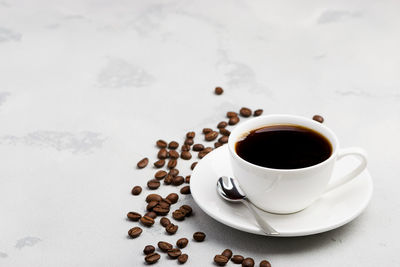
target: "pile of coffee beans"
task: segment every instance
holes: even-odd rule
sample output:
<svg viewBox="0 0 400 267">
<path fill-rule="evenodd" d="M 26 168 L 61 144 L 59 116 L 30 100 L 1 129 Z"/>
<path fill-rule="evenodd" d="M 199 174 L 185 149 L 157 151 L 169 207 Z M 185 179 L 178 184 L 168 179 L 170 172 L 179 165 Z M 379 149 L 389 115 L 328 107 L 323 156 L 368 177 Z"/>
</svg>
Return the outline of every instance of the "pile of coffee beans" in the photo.
<svg viewBox="0 0 400 267">
<path fill-rule="evenodd" d="M 214 256 L 214 263 L 219 266 L 225 266 L 228 262 L 230 259 L 233 263 L 237 264 L 241 264 L 244 267 L 255 267 L 255 260 L 249 257 L 245 258 L 241 255 L 233 255 L 233 251 L 229 249 L 225 249 L 221 254 L 218 254 Z M 271 267 L 271 266 L 270 262 L 266 260 L 262 260 L 259 265 L 261 267 Z"/>
</svg>

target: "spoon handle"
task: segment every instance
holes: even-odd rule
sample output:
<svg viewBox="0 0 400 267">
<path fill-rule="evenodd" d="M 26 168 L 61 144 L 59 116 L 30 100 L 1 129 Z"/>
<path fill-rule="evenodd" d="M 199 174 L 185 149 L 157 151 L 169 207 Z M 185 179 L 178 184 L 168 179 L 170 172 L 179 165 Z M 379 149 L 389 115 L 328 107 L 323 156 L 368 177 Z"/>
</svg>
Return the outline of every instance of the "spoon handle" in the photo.
<svg viewBox="0 0 400 267">
<path fill-rule="evenodd" d="M 243 202 L 248 208 L 249 209 L 256 220 L 258 224 L 267 235 L 274 236 L 279 235 L 279 232 L 278 232 L 265 221 L 259 214 L 256 207 L 246 199 Z"/>
</svg>

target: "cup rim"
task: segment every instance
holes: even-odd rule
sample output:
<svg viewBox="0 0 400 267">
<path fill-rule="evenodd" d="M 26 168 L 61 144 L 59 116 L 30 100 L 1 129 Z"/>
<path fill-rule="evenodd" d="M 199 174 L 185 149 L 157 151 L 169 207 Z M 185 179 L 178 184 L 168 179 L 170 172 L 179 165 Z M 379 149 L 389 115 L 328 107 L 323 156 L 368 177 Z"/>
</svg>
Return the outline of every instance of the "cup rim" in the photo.
<svg viewBox="0 0 400 267">
<path fill-rule="evenodd" d="M 338 140 L 334 132 L 329 128 L 321 123 L 315 121 L 309 118 L 297 115 L 287 114 L 270 114 L 251 119 L 241 124 L 232 131 L 229 137 L 228 142 L 229 151 L 234 158 L 245 164 L 257 169 L 261 170 L 276 171 L 274 172 L 287 173 L 300 172 L 307 171 L 321 167 L 327 164 L 335 158 L 338 150 L 339 144 Z M 233 140 L 232 136 L 238 136 L 237 132 L 242 128 L 249 124 L 255 120 L 259 120 L 260 124 L 252 129 L 257 129 L 257 127 L 262 127 L 270 125 L 275 125 L 280 123 L 271 124 L 265 123 L 266 124 L 261 123 L 262 119 L 277 118 L 287 119 L 287 118 L 299 120 L 299 123 L 292 123 L 309 128 L 308 126 L 301 124 L 301 121 L 306 121 L 312 124 L 317 128 L 321 128 L 325 131 L 329 133 L 331 137 L 329 137 L 319 131 L 317 132 L 319 133 L 329 140 L 332 146 L 332 153 L 328 158 L 321 162 L 317 164 L 310 166 L 301 168 L 293 169 L 279 169 L 260 166 L 247 161 L 242 158 L 237 154 L 235 150 L 235 146 L 237 139 Z"/>
</svg>

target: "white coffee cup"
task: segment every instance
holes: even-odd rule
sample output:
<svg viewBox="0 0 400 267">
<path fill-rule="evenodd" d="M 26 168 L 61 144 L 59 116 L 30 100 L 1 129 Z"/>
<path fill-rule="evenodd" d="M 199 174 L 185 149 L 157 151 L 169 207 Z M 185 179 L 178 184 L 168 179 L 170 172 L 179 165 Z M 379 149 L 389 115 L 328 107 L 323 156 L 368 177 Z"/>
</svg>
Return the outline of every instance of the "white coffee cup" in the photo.
<svg viewBox="0 0 400 267">
<path fill-rule="evenodd" d="M 310 119 L 293 115 L 268 115 L 251 119 L 238 125 L 230 135 L 228 143 L 234 175 L 250 201 L 259 208 L 268 212 L 281 214 L 285 214 L 297 212 L 307 207 L 323 194 L 340 186 L 345 184 L 357 176 L 366 168 L 367 162 L 366 152 L 360 148 L 352 148 L 340 149 L 338 140 L 335 134 L 329 128 L 322 124 Z M 259 166 L 251 163 L 241 158 L 235 151 L 235 144 L 252 130 L 267 126 L 280 124 L 290 124 L 303 126 L 309 128 L 318 132 L 328 139 L 332 146 L 332 152 L 329 158 L 318 164 L 308 167 L 296 169 L 276 169 Z M 331 181 L 331 177 L 336 161 L 348 155 L 354 155 L 360 157 L 360 162 L 352 171 L 340 178 Z"/>
</svg>

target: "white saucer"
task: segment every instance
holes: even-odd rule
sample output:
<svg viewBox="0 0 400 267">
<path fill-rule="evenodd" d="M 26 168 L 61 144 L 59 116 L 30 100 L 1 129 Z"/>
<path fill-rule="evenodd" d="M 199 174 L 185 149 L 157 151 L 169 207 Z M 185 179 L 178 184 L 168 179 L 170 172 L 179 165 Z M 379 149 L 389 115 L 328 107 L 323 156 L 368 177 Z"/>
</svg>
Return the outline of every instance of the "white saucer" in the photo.
<svg viewBox="0 0 400 267">
<path fill-rule="evenodd" d="M 349 222 L 357 217 L 365 209 L 371 198 L 373 189 L 372 180 L 368 170 L 364 170 L 358 177 L 343 186 L 324 195 L 307 208 L 297 213 L 286 215 L 282 215 L 272 214 L 259 210 L 261 215 L 280 233 L 282 237 L 310 235 L 327 231 L 337 228 Z M 243 204 L 230 203 L 222 199 L 218 194 L 216 190 L 216 185 L 217 179 L 221 176 L 232 176 L 228 147 L 226 145 L 212 151 L 198 163 L 191 176 L 191 193 L 194 199 L 203 211 L 216 220 L 231 227 L 247 232 L 256 234 L 265 235 L 258 226 L 250 213 Z M 333 177 L 337 177 L 351 169 L 357 163 L 357 159 L 350 157 L 337 162 Z"/>
</svg>

